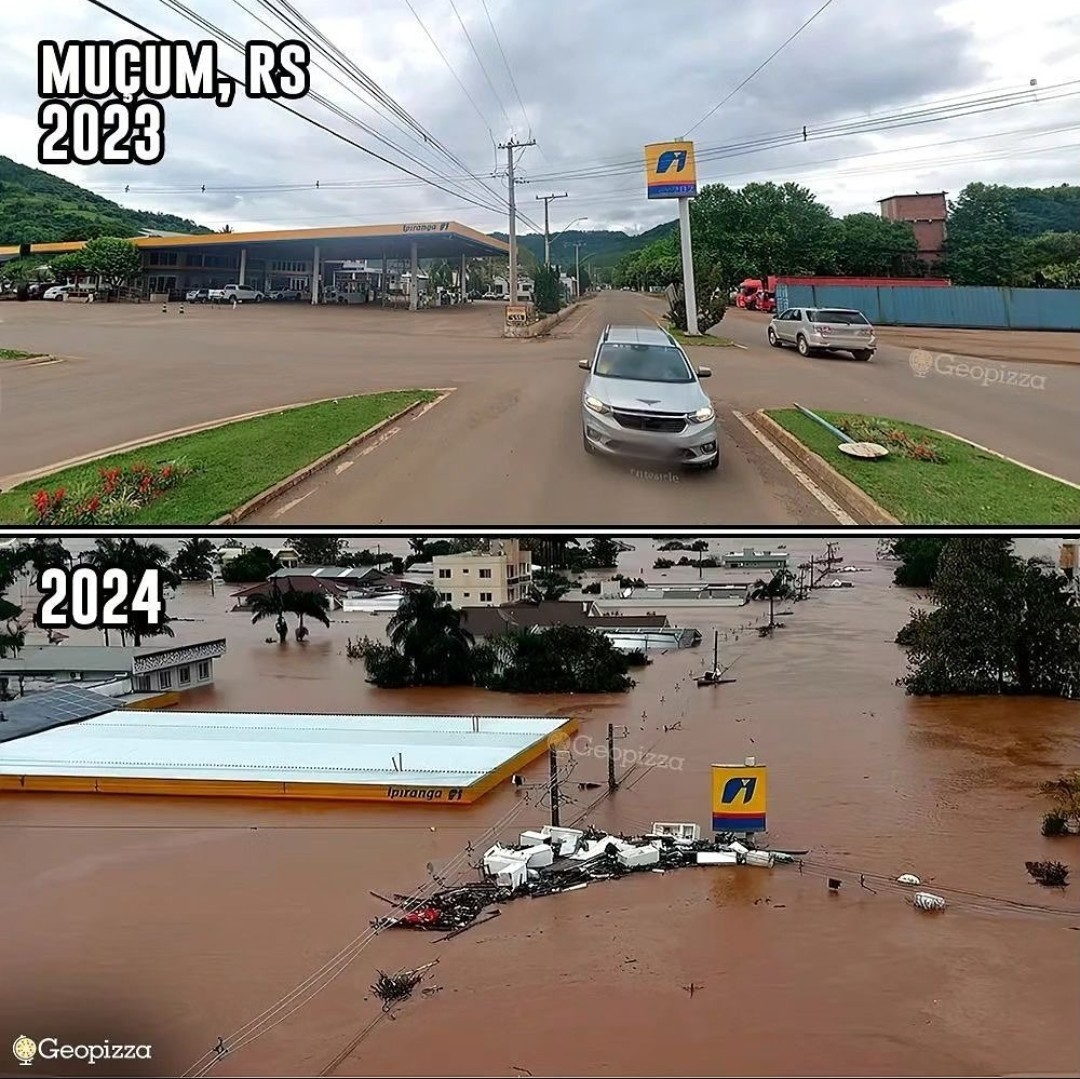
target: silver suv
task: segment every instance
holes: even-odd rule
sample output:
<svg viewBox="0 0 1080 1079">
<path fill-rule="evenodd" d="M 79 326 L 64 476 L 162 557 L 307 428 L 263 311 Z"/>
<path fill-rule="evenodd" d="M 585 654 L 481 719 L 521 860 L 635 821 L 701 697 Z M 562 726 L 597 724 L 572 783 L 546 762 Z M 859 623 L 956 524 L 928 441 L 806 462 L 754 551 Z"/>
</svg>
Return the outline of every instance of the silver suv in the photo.
<svg viewBox="0 0 1080 1079">
<path fill-rule="evenodd" d="M 846 351 L 852 354 L 856 360 L 869 361 L 876 350 L 876 340 L 873 327 L 860 311 L 848 309 L 826 308 L 789 308 L 772 319 L 768 328 L 769 345 L 778 348 L 790 344 L 795 345 L 801 356 L 810 356 L 818 352 Z"/>
<path fill-rule="evenodd" d="M 600 338 L 593 359 L 578 361 L 581 368 L 589 372 L 583 387 L 581 408 L 584 448 L 589 453 L 663 460 L 696 468 L 717 469 L 720 462 L 718 430 L 714 408 L 699 379 L 711 376 L 710 368 L 695 368 L 672 336 L 657 327 L 608 326 Z"/>
</svg>

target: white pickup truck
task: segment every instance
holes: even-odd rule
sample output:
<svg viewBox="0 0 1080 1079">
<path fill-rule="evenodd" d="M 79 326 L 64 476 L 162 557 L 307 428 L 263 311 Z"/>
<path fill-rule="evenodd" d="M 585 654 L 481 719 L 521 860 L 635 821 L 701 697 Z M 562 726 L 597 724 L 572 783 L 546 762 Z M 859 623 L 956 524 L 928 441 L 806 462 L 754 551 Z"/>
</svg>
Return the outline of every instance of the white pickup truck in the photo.
<svg viewBox="0 0 1080 1079">
<path fill-rule="evenodd" d="M 229 284 L 220 289 L 209 289 L 208 298 L 210 302 L 225 303 L 262 302 L 264 298 L 263 293 L 246 285 Z"/>
</svg>

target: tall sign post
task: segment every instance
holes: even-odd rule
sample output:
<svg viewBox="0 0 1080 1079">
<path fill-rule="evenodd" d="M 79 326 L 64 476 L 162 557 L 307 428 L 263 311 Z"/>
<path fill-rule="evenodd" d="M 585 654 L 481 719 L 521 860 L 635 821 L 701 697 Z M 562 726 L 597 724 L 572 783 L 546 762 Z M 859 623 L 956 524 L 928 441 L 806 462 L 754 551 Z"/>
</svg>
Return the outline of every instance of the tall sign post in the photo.
<svg viewBox="0 0 1080 1079">
<path fill-rule="evenodd" d="M 692 256 L 690 221 L 690 200 L 697 195 L 696 167 L 693 142 L 680 140 L 646 145 L 645 152 L 647 193 L 649 199 L 678 199 L 684 295 L 686 307 L 688 333 L 693 336 L 699 336 L 698 318 Z"/>
</svg>

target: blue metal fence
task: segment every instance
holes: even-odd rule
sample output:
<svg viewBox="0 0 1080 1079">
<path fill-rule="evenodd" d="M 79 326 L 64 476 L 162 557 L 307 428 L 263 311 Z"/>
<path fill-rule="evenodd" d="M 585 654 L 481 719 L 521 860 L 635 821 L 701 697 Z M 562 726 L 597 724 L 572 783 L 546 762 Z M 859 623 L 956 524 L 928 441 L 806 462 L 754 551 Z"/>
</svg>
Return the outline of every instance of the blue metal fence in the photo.
<svg viewBox="0 0 1080 1079">
<path fill-rule="evenodd" d="M 874 324 L 934 327 L 1080 331 L 1080 289 L 1020 289 L 988 287 L 902 287 L 789 285 L 779 281 L 777 288 L 777 311 L 792 307 L 831 307 L 858 309 Z"/>
</svg>

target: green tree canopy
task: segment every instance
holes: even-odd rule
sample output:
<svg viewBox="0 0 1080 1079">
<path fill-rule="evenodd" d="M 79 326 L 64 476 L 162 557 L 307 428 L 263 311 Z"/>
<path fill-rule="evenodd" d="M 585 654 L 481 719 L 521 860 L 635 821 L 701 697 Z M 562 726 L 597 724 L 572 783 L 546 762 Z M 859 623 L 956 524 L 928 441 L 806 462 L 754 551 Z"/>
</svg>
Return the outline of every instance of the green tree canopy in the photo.
<svg viewBox="0 0 1080 1079">
<path fill-rule="evenodd" d="M 102 236 L 88 241 L 83 250 L 87 272 L 104 279 L 109 286 L 115 288 L 123 286 L 142 272 L 142 256 L 140 250 L 129 240 L 118 237 Z"/>
</svg>

